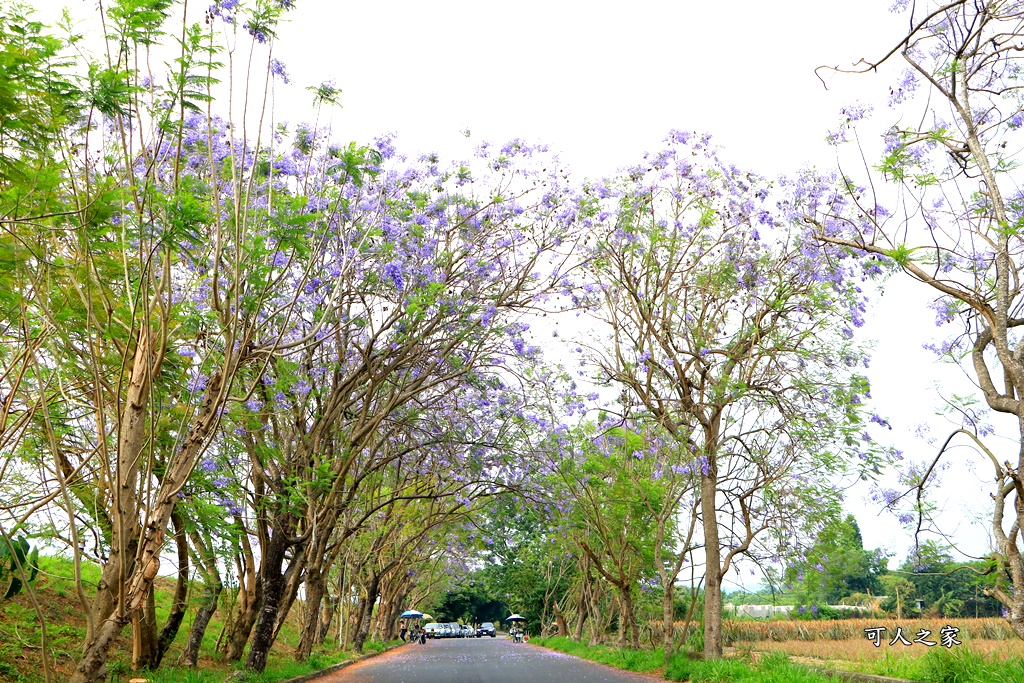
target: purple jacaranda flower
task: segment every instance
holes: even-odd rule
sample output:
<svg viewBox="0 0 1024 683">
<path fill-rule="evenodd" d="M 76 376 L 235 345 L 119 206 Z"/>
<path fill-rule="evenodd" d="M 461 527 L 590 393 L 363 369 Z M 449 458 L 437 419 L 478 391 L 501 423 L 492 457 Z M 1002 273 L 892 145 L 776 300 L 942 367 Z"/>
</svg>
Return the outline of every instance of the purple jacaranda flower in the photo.
<svg viewBox="0 0 1024 683">
<path fill-rule="evenodd" d="M 268 42 L 268 35 L 256 24 L 248 21 L 242 26 L 257 42 L 262 44 Z"/>
<path fill-rule="evenodd" d="M 287 84 L 291 83 L 290 77 L 288 75 L 286 69 L 285 64 L 276 58 L 270 61 L 270 74 L 281 79 L 283 83 Z"/>
<path fill-rule="evenodd" d="M 198 393 L 203 391 L 206 387 L 209 379 L 208 375 L 200 374 L 191 379 L 188 384 L 188 391 L 191 393 Z"/>
<path fill-rule="evenodd" d="M 403 281 L 401 264 L 393 261 L 384 266 L 383 273 L 386 278 L 390 279 L 396 288 L 400 290 L 403 289 L 404 282 Z"/>
</svg>

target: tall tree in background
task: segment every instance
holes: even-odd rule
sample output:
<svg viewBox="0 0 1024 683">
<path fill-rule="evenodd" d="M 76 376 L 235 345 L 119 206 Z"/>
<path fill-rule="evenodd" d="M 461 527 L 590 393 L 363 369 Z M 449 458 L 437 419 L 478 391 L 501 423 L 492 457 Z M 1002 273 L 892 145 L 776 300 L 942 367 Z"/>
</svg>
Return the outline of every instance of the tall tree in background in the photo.
<svg viewBox="0 0 1024 683">
<path fill-rule="evenodd" d="M 801 560 L 788 568 L 785 577 L 787 581 L 800 595 L 799 600 L 805 604 L 838 604 L 840 600 L 855 593 L 878 595 L 883 591 L 879 577 L 886 571 L 887 561 L 880 551 L 868 551 L 864 549 L 859 527 L 852 514 L 842 518 L 836 517 L 825 522 L 816 537 L 812 546 L 805 551 Z"/>
<path fill-rule="evenodd" d="M 788 544 L 792 533 L 838 497 L 828 478 L 853 469 L 866 470 L 877 466 L 879 449 L 864 432 L 863 402 L 868 392 L 867 380 L 858 371 L 864 355 L 852 341 L 852 327 L 860 322 L 865 303 L 854 278 L 861 275 L 850 258 L 842 261 L 840 248 L 824 248 L 792 226 L 781 209 L 791 198 L 775 196 L 768 181 L 722 162 L 707 138 L 676 130 L 665 149 L 615 182 L 589 187 L 601 228 L 594 254 L 593 281 L 585 286 L 593 298 L 593 314 L 604 322 L 608 341 L 591 349 L 602 380 L 624 388 L 623 411 L 650 419 L 690 454 L 700 477 L 700 513 L 705 557 L 704 653 L 709 659 L 722 656 L 721 583 L 737 555 L 775 553 Z"/>
<path fill-rule="evenodd" d="M 1001 582 L 987 591 L 1005 606 L 1009 625 L 1024 639 L 1024 573 L 1020 529 L 1024 522 L 1024 353 L 1019 329 L 1024 325 L 1024 287 L 1020 278 L 1024 257 L 1024 200 L 1017 158 L 1024 118 L 1021 83 L 1024 4 L 1018 0 L 955 0 L 951 2 L 896 3 L 894 10 L 905 12 L 910 27 L 889 52 L 872 62 L 863 62 L 845 71 L 870 72 L 899 63 L 904 69 L 890 91 L 897 122 L 886 133 L 880 162 L 875 169 L 885 182 L 874 184 L 848 174 L 835 193 L 815 196 L 803 206 L 804 219 L 814 226 L 821 242 L 878 258 L 877 272 L 885 265 L 933 289 L 938 325 L 953 323 L 955 332 L 935 350 L 954 362 L 969 356 L 971 371 L 989 409 L 1013 417 L 1017 454 L 1002 461 L 984 441 L 988 429 L 983 412 L 963 405 L 963 426 L 949 436 L 935 460 L 910 470 L 907 481 L 921 492 L 947 447 L 956 440 L 968 440 L 991 463 L 993 475 L 991 525 L 997 548 Z M 866 112 L 861 106 L 844 110 L 845 122 L 831 137 L 837 144 L 846 141 Z M 895 192 L 898 204 L 887 209 L 869 188 Z M 918 532 L 927 520 L 927 509 L 918 495 Z"/>
</svg>

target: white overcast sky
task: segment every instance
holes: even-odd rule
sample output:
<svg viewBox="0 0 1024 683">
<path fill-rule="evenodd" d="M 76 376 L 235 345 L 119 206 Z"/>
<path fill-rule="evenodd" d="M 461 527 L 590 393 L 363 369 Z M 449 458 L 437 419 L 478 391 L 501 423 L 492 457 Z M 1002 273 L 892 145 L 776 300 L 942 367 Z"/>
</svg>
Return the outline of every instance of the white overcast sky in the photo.
<svg viewBox="0 0 1024 683">
<path fill-rule="evenodd" d="M 711 132 L 729 161 L 766 175 L 789 174 L 808 164 L 830 169 L 836 162 L 834 149 L 824 144 L 825 133 L 838 121 L 840 107 L 855 101 L 875 102 L 879 121 L 888 124 L 897 116 L 886 105 L 892 72 L 855 76 L 826 75 L 828 90 L 814 73 L 819 65 L 844 65 L 883 54 L 897 42 L 907 18 L 887 12 L 892 0 L 737 0 L 727 3 L 700 1 L 577 2 L 524 0 L 513 3 L 467 1 L 350 3 L 327 0 L 301 0 L 288 26 L 282 28 L 275 52 L 287 65 L 298 87 L 333 77 L 343 92 L 333 125 L 346 137 L 366 141 L 383 132 L 397 132 L 399 149 L 459 156 L 467 147 L 460 130 L 470 129 L 473 142 L 519 137 L 550 144 L 579 178 L 604 176 L 654 150 L 672 127 Z M 926 288 L 892 284 L 870 315 L 864 334 L 879 341 L 870 373 L 877 410 L 893 422 L 892 442 L 910 457 L 927 458 L 937 447 L 914 434 L 924 422 L 941 441 L 949 425 L 933 415 L 943 393 L 972 391 L 959 369 L 936 365 L 921 344 L 937 334 Z M 969 523 L 984 516 L 985 482 L 961 466 L 944 475 L 957 486 L 942 489 L 945 527 L 969 554 L 983 554 L 989 545 L 986 528 Z M 884 547 L 903 557 L 911 537 L 864 497 L 866 486 L 851 489 L 846 507 L 858 516 L 868 548 Z M 295 117 L 277 96 L 278 117 Z M 977 460 L 965 450 L 957 453 L 961 460 Z"/>
<path fill-rule="evenodd" d="M 814 73 L 819 65 L 844 65 L 881 55 L 896 43 L 908 19 L 887 12 L 892 0 L 781 0 L 584 2 L 521 0 L 515 2 L 298 0 L 274 46 L 274 55 L 286 64 L 294 84 L 275 89 L 275 119 L 296 122 L 309 118 L 311 97 L 304 87 L 332 78 L 343 92 L 332 125 L 340 138 L 365 142 L 382 133 L 397 133 L 400 152 L 436 151 L 450 159 L 466 154 L 470 144 L 520 137 L 552 146 L 578 179 L 607 175 L 655 150 L 671 128 L 711 132 L 727 160 L 764 175 L 791 174 L 804 165 L 832 168 L 836 153 L 823 142 L 842 106 L 858 100 L 875 103 L 879 124 L 893 123 L 897 115 L 885 106 L 893 71 L 857 76 L 827 76 L 828 90 Z M 925 287 L 892 283 L 870 314 L 864 333 L 878 342 L 870 372 L 876 409 L 891 421 L 893 443 L 918 460 L 934 454 L 936 446 L 914 435 L 918 424 L 928 423 L 940 443 L 950 428 L 933 414 L 943 395 L 973 390 L 958 369 L 936 365 L 921 344 L 937 335 Z M 957 452 L 958 462 L 979 462 L 980 477 L 961 464 L 948 473 L 941 498 L 945 524 L 959 546 L 974 556 L 986 552 L 989 535 L 983 522 L 988 470 L 965 449 Z M 851 490 L 846 507 L 858 517 L 868 548 L 885 547 L 901 558 L 911 542 L 908 534 L 864 498 L 864 486 Z M 68 5 L 95 27 L 94 0 L 42 0 L 36 5 L 48 9 Z M 200 13 L 208 3 L 193 3 Z"/>
<path fill-rule="evenodd" d="M 473 141 L 521 138 L 549 143 L 579 179 L 604 175 L 638 161 L 674 128 L 711 132 L 730 161 L 767 175 L 793 173 L 805 164 L 828 168 L 836 164 L 835 151 L 822 142 L 845 104 L 858 100 L 877 103 L 879 121 L 891 123 L 897 116 L 886 107 L 892 73 L 826 77 L 828 90 L 815 75 L 815 67 L 845 65 L 884 53 L 896 43 L 907 19 L 889 13 L 890 0 L 761 0 L 652 2 L 580 2 L 524 0 L 512 3 L 458 1 L 416 2 L 301 0 L 275 49 L 299 86 L 333 78 L 344 93 L 333 125 L 347 137 L 365 141 L 383 132 L 397 132 L 399 148 L 458 157 L 465 149 L 464 129 L 470 129 Z M 893 285 L 869 316 L 866 334 L 879 340 L 870 373 L 878 410 L 893 422 L 892 441 L 910 457 L 929 457 L 937 447 L 914 433 L 919 424 L 930 423 L 933 434 L 944 437 L 948 425 L 933 416 L 942 392 L 966 393 L 972 387 L 956 369 L 936 366 L 922 344 L 937 333 L 926 289 Z M 966 469 L 946 473 L 957 485 L 943 488 L 944 522 L 957 543 L 974 555 L 986 552 L 987 531 L 968 522 L 984 513 L 983 481 Z M 901 557 L 911 541 L 895 522 L 863 499 L 864 486 L 851 490 L 847 506 L 859 519 L 867 548 L 885 547 Z M 278 97 L 279 117 L 289 115 Z"/>
</svg>

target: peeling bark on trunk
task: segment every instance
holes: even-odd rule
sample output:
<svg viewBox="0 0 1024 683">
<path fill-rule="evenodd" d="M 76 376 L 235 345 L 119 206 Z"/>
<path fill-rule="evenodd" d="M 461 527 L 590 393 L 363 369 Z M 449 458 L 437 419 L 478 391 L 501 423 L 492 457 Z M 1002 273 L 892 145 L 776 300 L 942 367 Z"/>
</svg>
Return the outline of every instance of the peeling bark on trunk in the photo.
<svg viewBox="0 0 1024 683">
<path fill-rule="evenodd" d="M 155 669 L 158 652 L 158 643 L 155 607 L 155 597 L 151 587 L 143 604 L 143 608 L 134 612 L 132 620 L 133 654 L 132 660 L 133 670 Z"/>
<path fill-rule="evenodd" d="M 123 577 L 124 594 L 120 601 L 124 608 L 124 615 L 105 622 L 106 628 L 115 621 L 130 621 L 135 612 L 140 609 L 151 591 L 160 566 L 159 556 L 163 545 L 164 536 L 178 493 L 185 484 L 219 419 L 219 410 L 223 403 L 221 373 L 214 373 L 208 382 L 203 402 L 196 414 L 180 449 L 169 464 L 154 499 L 156 503 L 149 513 L 137 555 L 138 559 L 131 573 Z M 104 667 L 116 630 L 112 634 L 100 629 L 94 642 L 87 643 L 79 665 L 69 683 L 96 683 L 102 678 L 99 672 Z"/>
<path fill-rule="evenodd" d="M 111 516 L 111 546 L 108 560 L 103 569 L 93 605 L 94 616 L 97 622 L 108 620 L 120 607 L 122 589 L 134 570 L 138 552 L 139 516 L 137 493 L 138 471 L 141 452 L 147 437 L 147 413 L 153 357 L 148 330 L 143 328 L 140 332 L 124 397 L 124 404 L 119 420 L 114 489 L 114 505 Z"/>
</svg>

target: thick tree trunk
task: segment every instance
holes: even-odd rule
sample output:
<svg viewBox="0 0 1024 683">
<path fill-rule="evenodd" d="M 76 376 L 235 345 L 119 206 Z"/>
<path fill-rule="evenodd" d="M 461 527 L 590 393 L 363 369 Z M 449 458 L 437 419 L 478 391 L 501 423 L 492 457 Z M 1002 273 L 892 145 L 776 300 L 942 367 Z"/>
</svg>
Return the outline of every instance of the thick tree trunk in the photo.
<svg viewBox="0 0 1024 683">
<path fill-rule="evenodd" d="M 674 583 L 668 582 L 665 586 L 662 598 L 663 618 L 663 649 L 664 665 L 668 666 L 669 660 L 674 650 L 675 639 L 674 638 Z"/>
<path fill-rule="evenodd" d="M 382 604 L 377 621 L 377 633 L 379 641 L 386 642 L 397 638 L 399 630 L 398 626 L 400 614 L 404 611 L 404 605 L 411 588 L 407 579 L 399 583 L 400 588 L 394 588 L 386 602 L 382 600 Z"/>
<path fill-rule="evenodd" d="M 345 565 L 342 565 L 338 573 L 338 581 L 336 593 L 332 595 L 328 595 L 327 604 L 321 615 L 321 627 L 316 644 L 321 645 L 325 642 L 333 621 L 336 616 L 339 620 L 339 624 L 343 624 L 344 614 L 339 615 L 342 597 L 345 593 L 346 576 Z M 339 648 L 342 646 L 342 640 L 340 632 L 336 643 Z"/>
<path fill-rule="evenodd" d="M 328 635 L 338 608 L 339 600 L 337 596 L 325 590 L 324 600 L 324 604 L 320 612 L 319 623 L 319 627 L 314 641 L 314 645 L 323 645 Z"/>
<path fill-rule="evenodd" d="M 618 597 L 619 608 L 618 629 L 618 646 L 620 649 L 624 649 L 626 645 L 626 637 L 628 620 L 626 614 L 625 598 L 620 590 Z"/>
<path fill-rule="evenodd" d="M 71 683 L 105 683 L 107 676 L 107 669 L 106 665 L 109 655 L 109 650 L 119 636 L 122 629 L 128 624 L 129 620 L 114 615 L 102 622 L 96 629 L 95 636 L 86 649 L 70 680 Z"/>
<path fill-rule="evenodd" d="M 217 608 L 219 596 L 222 591 L 222 583 L 218 580 L 204 589 L 202 601 L 196 612 L 195 618 L 191 627 L 186 645 L 179 661 L 185 666 L 192 668 L 196 668 L 198 656 L 206 630 L 211 619 Z"/>
<path fill-rule="evenodd" d="M 622 591 L 623 609 L 629 636 L 630 646 L 634 649 L 639 649 L 639 632 L 635 609 L 631 591 L 631 587 L 629 583 L 625 583 Z"/>
<path fill-rule="evenodd" d="M 557 628 L 557 636 L 562 637 L 567 637 L 569 634 L 568 626 L 564 615 L 559 607 L 559 606 L 556 600 L 553 604 L 553 611 L 555 616 Z"/>
<path fill-rule="evenodd" d="M 240 611 L 236 619 L 226 647 L 225 658 L 229 661 L 239 661 L 242 657 L 247 642 L 258 617 L 262 603 L 262 582 L 258 581 L 255 594 L 246 607 Z"/>
<path fill-rule="evenodd" d="M 345 638 L 344 648 L 354 647 L 356 636 L 361 626 L 366 604 L 366 596 L 361 596 L 358 600 L 355 608 L 352 612 L 349 618 L 350 623 Z"/>
<path fill-rule="evenodd" d="M 574 628 L 574 632 L 572 637 L 574 641 L 579 642 L 582 638 L 585 624 L 590 615 L 589 588 L 590 577 L 589 568 L 589 559 L 584 553 L 580 560 L 580 569 L 579 573 L 580 579 L 579 604 L 578 619 Z"/>
<path fill-rule="evenodd" d="M 183 521 L 178 513 L 172 513 L 171 519 L 175 530 L 175 541 L 177 550 L 178 568 L 178 573 L 174 598 L 167 620 L 158 637 L 156 656 L 152 668 L 157 668 L 176 637 L 184 618 L 187 606 L 189 563 L 186 533 Z"/>
<path fill-rule="evenodd" d="M 131 573 L 123 576 L 122 584 L 124 593 L 119 602 L 124 606 L 123 614 L 105 621 L 93 642 L 86 644 L 79 666 L 68 683 L 94 683 L 101 678 L 100 671 L 105 665 L 109 650 L 117 631 L 109 632 L 110 625 L 116 621 L 128 622 L 143 605 L 151 591 L 160 566 L 159 556 L 163 545 L 164 536 L 176 499 L 177 493 L 184 486 L 207 442 L 207 438 L 217 423 L 224 398 L 221 394 L 223 376 L 216 372 L 208 382 L 204 399 L 179 450 L 167 468 L 154 499 L 155 503 L 149 514 L 147 525 L 142 533 L 136 562 Z"/>
<path fill-rule="evenodd" d="M 304 580 L 305 559 L 305 555 L 301 550 L 302 545 L 294 546 L 294 558 L 289 565 L 283 575 L 284 585 L 281 602 L 276 623 L 274 629 L 275 642 L 288 616 Z"/>
<path fill-rule="evenodd" d="M 373 609 L 379 595 L 379 591 L 380 575 L 374 574 L 368 586 L 362 612 L 359 616 L 359 620 L 354 639 L 354 647 L 357 652 L 361 653 L 364 644 L 368 636 L 370 628 Z"/>
<path fill-rule="evenodd" d="M 722 658 L 722 626 L 721 563 L 718 527 L 715 502 L 717 491 L 717 473 L 714 461 L 710 457 L 708 471 L 701 476 L 701 505 L 706 557 L 704 617 L 704 655 L 706 660 Z"/>
<path fill-rule="evenodd" d="M 601 597 L 598 593 L 599 587 L 596 581 L 590 578 L 589 602 L 589 606 L 588 610 L 591 616 L 591 622 L 590 637 L 588 643 L 591 646 L 600 644 L 603 632 L 606 626 L 605 622 L 607 618 L 602 616 L 600 605 L 600 601 Z"/>
<path fill-rule="evenodd" d="M 586 598 L 585 596 L 581 597 L 578 616 L 572 635 L 572 640 L 576 642 L 581 642 L 585 624 L 589 616 L 589 610 Z"/>
<path fill-rule="evenodd" d="M 321 629 L 321 611 L 320 607 L 326 590 L 326 577 L 321 574 L 318 568 L 311 566 L 307 569 L 305 585 L 306 589 L 305 602 L 306 607 L 300 640 L 295 652 L 295 660 L 300 661 L 307 659 L 311 653 L 314 644 Z"/>
<path fill-rule="evenodd" d="M 266 549 L 261 568 L 260 581 L 262 588 L 262 601 L 254 629 L 251 643 L 245 666 L 247 670 L 261 672 L 265 669 L 270 648 L 274 641 L 275 631 L 285 589 L 285 578 L 282 571 L 287 545 L 287 538 L 292 527 L 286 520 L 277 525 Z"/>
<path fill-rule="evenodd" d="M 133 670 L 155 669 L 158 651 L 158 638 L 157 634 L 154 592 L 151 587 L 144 601 L 142 609 L 134 612 L 132 618 L 133 654 L 132 658 Z"/>
<path fill-rule="evenodd" d="M 239 576 L 239 587 L 237 592 L 238 614 L 228 633 L 228 638 L 223 650 L 227 661 L 239 661 L 243 655 L 245 646 L 257 618 L 262 599 L 262 584 L 256 572 L 254 556 L 249 542 L 247 529 L 239 522 L 235 522 L 238 532 L 239 544 L 235 558 Z"/>
</svg>

